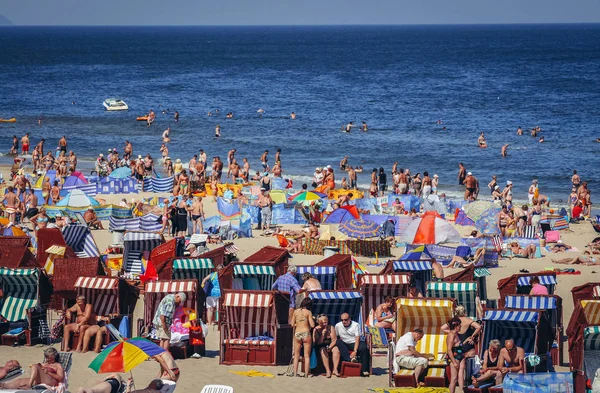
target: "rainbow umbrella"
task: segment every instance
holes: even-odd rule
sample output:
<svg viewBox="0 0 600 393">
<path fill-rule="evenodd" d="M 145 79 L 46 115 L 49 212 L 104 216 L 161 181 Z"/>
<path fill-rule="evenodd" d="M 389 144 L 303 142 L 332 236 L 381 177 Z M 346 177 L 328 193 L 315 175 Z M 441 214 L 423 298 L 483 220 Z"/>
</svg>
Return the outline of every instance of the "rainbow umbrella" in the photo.
<svg viewBox="0 0 600 393">
<path fill-rule="evenodd" d="M 88 366 L 97 373 L 122 373 L 130 371 L 150 357 L 160 354 L 166 350 L 144 338 L 137 337 L 129 339 L 117 341 L 109 344 Z"/>
<path fill-rule="evenodd" d="M 288 198 L 290 199 L 288 200 L 298 202 L 313 201 L 325 198 L 325 194 L 313 191 L 302 191 Z"/>
</svg>

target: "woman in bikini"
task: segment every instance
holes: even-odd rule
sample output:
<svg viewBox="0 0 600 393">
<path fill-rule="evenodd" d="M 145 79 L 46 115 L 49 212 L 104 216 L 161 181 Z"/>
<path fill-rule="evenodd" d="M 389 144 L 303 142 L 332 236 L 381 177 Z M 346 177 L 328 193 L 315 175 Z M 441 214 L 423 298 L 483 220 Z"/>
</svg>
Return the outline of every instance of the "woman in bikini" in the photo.
<svg viewBox="0 0 600 393">
<path fill-rule="evenodd" d="M 59 181 L 57 180 L 55 180 L 50 192 L 50 196 L 54 206 L 60 199 L 60 190 Z"/>
<path fill-rule="evenodd" d="M 0 389 L 23 389 L 27 390 L 32 389 L 33 386 L 43 384 L 52 387 L 57 387 L 60 383 L 64 381 L 65 375 L 64 370 L 58 359 L 58 352 L 53 346 L 43 351 L 45 359 L 43 364 L 38 363 L 31 365 L 31 376 L 28 378 L 21 378 L 5 383 L 0 383 Z"/>
<path fill-rule="evenodd" d="M 523 248 L 520 247 L 518 242 L 513 242 L 510 246 L 512 252 L 514 257 L 520 257 L 525 258 L 532 259 L 535 257 L 536 247 L 533 243 Z"/>
<path fill-rule="evenodd" d="M 333 374 L 337 377 L 339 377 L 339 373 L 335 367 L 335 365 L 339 364 L 340 356 L 339 350 L 336 345 L 337 341 L 337 335 L 334 326 L 329 324 L 328 316 L 320 314 L 317 319 L 318 324 L 313 331 L 313 341 L 316 352 L 321 354 L 322 361 L 326 371 L 326 377 L 330 378 L 332 374 L 330 366 L 330 354 L 332 354 L 334 367 Z"/>
<path fill-rule="evenodd" d="M 384 302 L 377 307 L 374 313 L 374 326 L 387 329 L 391 329 L 395 331 L 395 319 L 394 306 L 395 302 L 391 296 L 386 296 Z"/>
<path fill-rule="evenodd" d="M 448 361 L 450 362 L 451 374 L 449 389 L 450 393 L 454 393 L 456 388 L 457 382 L 463 391 L 464 389 L 464 378 L 461 379 L 460 375 L 461 371 L 464 374 L 466 359 L 462 342 L 459 335 L 459 331 L 461 327 L 461 322 L 458 317 L 454 317 L 446 323 L 448 330 L 448 335 L 446 339 Z"/>
<path fill-rule="evenodd" d="M 37 236 L 37 232 L 39 229 L 43 229 L 47 227 L 48 222 L 49 218 L 46 214 L 46 210 L 43 206 L 39 210 L 38 214 L 30 218 L 31 223 L 32 221 L 34 232 Z"/>
<path fill-rule="evenodd" d="M 303 278 L 304 283 L 302 287 L 304 289 L 308 292 L 319 290 L 323 289 L 322 288 L 321 284 L 312 274 L 307 272 L 302 275 L 302 280 Z"/>
<path fill-rule="evenodd" d="M 299 309 L 295 310 L 292 317 L 292 326 L 294 329 L 294 345 L 295 343 L 293 364 L 294 370 L 294 376 L 299 376 L 298 371 L 298 367 L 301 351 L 303 348 L 305 377 L 309 378 L 310 372 L 310 357 L 312 345 L 312 338 L 311 331 L 315 326 L 312 313 L 310 309 L 312 308 L 312 300 L 309 298 L 305 298 L 302 302 Z"/>
</svg>

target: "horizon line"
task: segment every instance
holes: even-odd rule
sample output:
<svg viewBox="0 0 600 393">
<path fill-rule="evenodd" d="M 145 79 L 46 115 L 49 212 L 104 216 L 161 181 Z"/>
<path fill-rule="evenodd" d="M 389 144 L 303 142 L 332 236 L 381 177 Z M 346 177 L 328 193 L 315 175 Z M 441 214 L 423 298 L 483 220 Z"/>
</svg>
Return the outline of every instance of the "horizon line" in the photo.
<svg viewBox="0 0 600 393">
<path fill-rule="evenodd" d="M 18 24 L 0 25 L 0 28 L 16 28 L 39 27 L 396 27 L 409 26 L 413 27 L 424 26 L 531 26 L 554 25 L 600 25 L 600 21 L 596 22 L 529 22 L 525 23 L 517 22 L 513 23 L 507 22 L 475 23 L 413 23 L 391 24 L 377 24 L 373 23 L 353 24 L 182 24 L 178 25 L 172 24 L 160 24 L 138 25 L 134 24 L 130 25 L 124 24 L 88 24 L 84 25 L 72 24 Z"/>
</svg>

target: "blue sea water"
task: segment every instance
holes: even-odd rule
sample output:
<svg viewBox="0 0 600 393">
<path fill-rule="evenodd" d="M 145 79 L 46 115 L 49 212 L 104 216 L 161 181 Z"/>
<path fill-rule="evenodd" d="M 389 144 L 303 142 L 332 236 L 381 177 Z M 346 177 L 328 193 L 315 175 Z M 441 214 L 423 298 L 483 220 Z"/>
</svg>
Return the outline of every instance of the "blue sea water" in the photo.
<svg viewBox="0 0 600 393">
<path fill-rule="evenodd" d="M 507 26 L 234 27 L 0 27 L 0 118 L 18 117 L 17 124 L 0 124 L 0 152 L 8 152 L 13 134 L 31 133 L 33 143 L 44 137 L 51 149 L 63 133 L 79 157 L 90 160 L 113 146 L 121 150 L 126 139 L 133 140 L 135 153 L 159 155 L 162 130 L 172 127 L 171 157 L 186 161 L 201 148 L 224 159 L 228 150 L 237 147 L 239 158 L 248 157 L 253 168 L 259 168 L 259 156 L 265 148 L 271 152 L 271 164 L 276 148 L 282 148 L 283 169 L 299 181 L 312 174 L 315 167 L 329 164 L 336 168 L 343 155 L 350 155 L 350 164 L 366 168 L 358 183 L 367 183 L 370 169 L 384 167 L 388 173 L 394 161 L 414 172 L 438 173 L 442 189 L 457 194 L 457 162 L 464 162 L 484 186 L 495 173 L 502 183 L 513 180 L 517 199 L 526 199 L 527 188 L 533 176 L 539 178 L 541 192 L 555 200 L 567 200 L 573 168 L 589 181 L 593 197 L 600 189 L 598 182 L 600 122 L 600 25 L 515 25 Z M 130 105 L 128 112 L 105 112 L 101 102 L 108 97 L 122 98 Z M 359 123 L 364 120 L 370 125 L 369 133 L 342 133 L 339 128 L 350 120 Z M 149 128 L 134 119 L 153 108 L 158 120 Z M 528 134 L 529 129 L 539 125 L 547 142 L 540 144 Z M 477 149 L 477 137 L 484 131 L 490 148 Z M 500 147 L 509 142 L 509 157 L 500 157 Z M 222 138 L 214 139 L 215 124 L 222 126 Z M 172 111 L 180 111 L 180 123 L 173 122 Z M 219 108 L 221 115 L 208 117 L 206 112 Z M 515 136 L 518 125 L 523 127 L 525 136 Z M 293 110 L 298 116 L 295 121 L 287 118 Z M 259 108 L 266 110 L 261 119 L 256 112 Z M 231 110 L 234 119 L 224 119 Z M 160 113 L 168 107 L 168 116 Z"/>
</svg>

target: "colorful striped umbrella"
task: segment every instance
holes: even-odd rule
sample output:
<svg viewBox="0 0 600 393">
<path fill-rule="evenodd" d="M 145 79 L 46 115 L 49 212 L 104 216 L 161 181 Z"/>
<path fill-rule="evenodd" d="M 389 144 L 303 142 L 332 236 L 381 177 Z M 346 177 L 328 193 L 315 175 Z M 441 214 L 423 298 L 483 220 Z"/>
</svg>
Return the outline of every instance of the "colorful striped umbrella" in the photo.
<svg viewBox="0 0 600 393">
<path fill-rule="evenodd" d="M 109 344 L 88 366 L 97 373 L 121 373 L 128 372 L 143 362 L 150 357 L 160 354 L 166 350 L 144 338 L 138 337 L 129 339 L 117 341 Z"/>
<path fill-rule="evenodd" d="M 289 197 L 289 200 L 292 201 L 298 202 L 313 201 L 321 199 L 326 197 L 326 195 L 325 194 L 313 191 L 302 191 L 298 193 Z"/>
<path fill-rule="evenodd" d="M 354 219 L 343 222 L 339 226 L 339 231 L 349 236 L 350 237 L 362 239 L 367 238 L 379 236 L 381 234 L 381 230 L 380 226 L 376 223 L 372 221 L 368 220 L 358 220 Z"/>
</svg>

